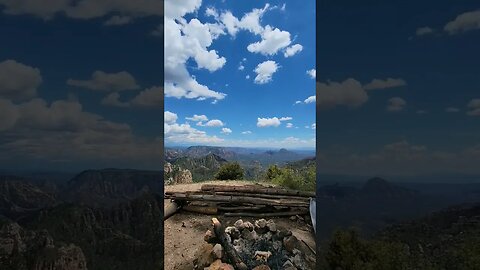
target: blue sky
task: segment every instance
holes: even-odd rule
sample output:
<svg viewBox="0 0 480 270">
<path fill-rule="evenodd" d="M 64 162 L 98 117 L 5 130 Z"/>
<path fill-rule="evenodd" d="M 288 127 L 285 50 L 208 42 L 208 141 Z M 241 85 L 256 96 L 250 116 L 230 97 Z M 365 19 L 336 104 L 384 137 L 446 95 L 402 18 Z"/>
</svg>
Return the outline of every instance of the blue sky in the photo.
<svg viewBox="0 0 480 270">
<path fill-rule="evenodd" d="M 213 145 L 280 148 L 315 148 L 315 48 L 315 2 L 255 1 L 165 1 L 165 145 Z"/>
<path fill-rule="evenodd" d="M 478 50 L 480 42 L 480 6 L 477 1 L 371 1 L 367 4 L 360 4 L 356 1 L 326 2 L 319 8 L 317 27 L 318 82 L 317 89 L 318 147 L 322 164 L 318 172 L 372 175 L 425 174 L 450 172 L 478 174 L 480 161 L 480 80 L 480 55 Z"/>
<path fill-rule="evenodd" d="M 163 112 L 162 32 L 163 12 L 163 3 L 156 0 L 128 1 L 66 0 L 52 1 L 47 4 L 43 1 L 10 1 L 0 0 L 0 33 L 3 37 L 0 47 L 0 169 L 45 170 L 81 170 L 87 168 L 122 167 L 159 169 L 162 152 L 162 129 L 160 116 Z"/>
</svg>

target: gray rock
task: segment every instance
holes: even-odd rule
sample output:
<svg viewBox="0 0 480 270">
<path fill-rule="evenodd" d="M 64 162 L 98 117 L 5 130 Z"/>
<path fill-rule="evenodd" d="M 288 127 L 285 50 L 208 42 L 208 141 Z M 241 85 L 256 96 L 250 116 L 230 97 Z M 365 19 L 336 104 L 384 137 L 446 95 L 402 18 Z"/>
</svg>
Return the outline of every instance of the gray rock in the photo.
<svg viewBox="0 0 480 270">
<path fill-rule="evenodd" d="M 237 229 L 241 231 L 242 230 L 243 230 L 245 226 L 243 221 L 244 220 L 241 219 L 237 220 L 234 224 L 234 225 Z"/>
<path fill-rule="evenodd" d="M 204 241 L 208 243 L 216 243 L 217 241 L 217 239 L 213 232 L 211 230 L 207 230 L 207 231 L 204 236 Z"/>
<path fill-rule="evenodd" d="M 282 248 L 282 242 L 280 241 L 273 241 L 272 246 L 275 251 L 280 251 Z"/>
<path fill-rule="evenodd" d="M 216 244 L 213 248 L 213 252 L 214 256 L 218 259 L 221 259 L 223 256 L 223 248 L 220 244 Z"/>
<path fill-rule="evenodd" d="M 294 267 L 293 263 L 289 260 L 287 260 L 283 265 L 284 268 L 293 267 Z"/>
<path fill-rule="evenodd" d="M 225 233 L 229 234 L 233 240 L 236 239 L 238 239 L 240 236 L 240 232 L 236 227 L 230 226 L 225 229 Z"/>
<path fill-rule="evenodd" d="M 266 233 L 268 231 L 267 222 L 265 219 L 261 219 L 256 221 L 255 222 L 255 230 L 256 232 L 261 234 Z"/>
<path fill-rule="evenodd" d="M 194 261 L 195 268 L 193 269 L 203 269 L 213 263 L 215 259 L 213 252 L 213 246 L 214 245 L 205 243 L 195 254 L 194 257 Z"/>
<path fill-rule="evenodd" d="M 293 235 L 283 239 L 283 245 L 285 249 L 286 250 L 292 254 L 294 249 L 298 249 L 299 245 L 299 240 Z"/>
<path fill-rule="evenodd" d="M 292 235 L 292 232 L 287 230 L 281 230 L 280 232 L 279 230 L 278 236 L 283 239 L 283 238 L 288 237 Z"/>
<path fill-rule="evenodd" d="M 249 229 L 247 230 L 252 231 L 254 230 L 254 226 L 251 222 L 247 221 L 243 223 L 244 229 Z"/>
<path fill-rule="evenodd" d="M 294 256 L 292 260 L 294 265 L 298 268 L 301 269 L 309 269 L 306 265 L 301 255 L 299 254 L 298 254 Z"/>
<path fill-rule="evenodd" d="M 276 225 L 273 220 L 269 220 L 267 223 L 267 225 L 268 229 L 272 232 L 276 232 L 277 230 Z"/>
</svg>

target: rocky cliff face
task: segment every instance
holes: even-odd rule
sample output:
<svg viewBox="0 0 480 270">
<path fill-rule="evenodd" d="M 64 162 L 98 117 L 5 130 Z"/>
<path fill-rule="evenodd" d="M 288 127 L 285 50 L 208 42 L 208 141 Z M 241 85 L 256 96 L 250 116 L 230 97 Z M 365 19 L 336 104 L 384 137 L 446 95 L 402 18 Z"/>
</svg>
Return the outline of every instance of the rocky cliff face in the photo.
<svg viewBox="0 0 480 270">
<path fill-rule="evenodd" d="M 3 225 L 0 228 L 0 264 L 3 269 L 23 269 L 46 270 L 83 270 L 87 269 L 87 264 L 86 259 L 81 249 L 77 246 L 73 244 L 55 244 L 55 242 L 48 232 L 44 230 L 38 231 L 25 230 L 19 224 L 8 221 L 3 221 Z"/>
<path fill-rule="evenodd" d="M 160 269 L 163 264 L 160 243 L 162 238 L 160 205 L 162 201 L 159 191 L 163 184 L 161 172 L 107 169 L 109 170 L 86 171 L 76 176 L 55 196 L 42 191 L 35 186 L 24 181 L 12 183 L 0 183 L 0 207 L 0 269 L 31 270 L 49 270 L 116 269 L 120 270 L 139 269 Z M 13 213 L 9 209 L 13 206 L 29 210 Z"/>
<path fill-rule="evenodd" d="M 0 212 L 9 215 L 21 214 L 22 213 L 55 205 L 56 199 L 54 195 L 43 191 L 39 188 L 29 183 L 24 179 L 11 176 L 0 176 Z"/>
<path fill-rule="evenodd" d="M 160 250 L 161 230 L 161 213 L 159 205 L 160 197 L 152 194 L 147 194 L 126 203 L 120 204 L 108 209 L 74 205 L 70 204 L 62 204 L 53 208 L 42 210 L 33 218 L 21 225 L 7 220 L 3 222 L 0 231 L 0 269 L 70 270 L 93 269 L 159 269 L 162 263 Z"/>
<path fill-rule="evenodd" d="M 175 178 L 175 174 L 179 174 L 181 176 L 188 177 L 189 172 L 192 176 L 192 179 L 196 181 L 212 180 L 214 176 L 222 165 L 228 162 L 227 160 L 215 154 L 211 153 L 201 157 L 196 157 L 184 156 L 176 159 L 167 165 L 166 170 L 172 168 L 172 174 L 168 176 Z M 180 176 L 180 182 L 185 183 Z M 173 183 L 178 183 L 178 181 L 173 181 Z M 180 173 L 175 173 L 178 171 Z"/>
<path fill-rule="evenodd" d="M 177 184 L 184 184 L 191 183 L 193 182 L 192 173 L 187 169 L 183 169 L 176 165 L 174 165 L 168 162 L 166 162 L 164 166 L 164 175 L 165 183 L 166 185 Z"/>
<path fill-rule="evenodd" d="M 111 169 L 106 169 L 104 170 L 91 170 L 85 171 L 74 177 L 69 183 L 67 190 L 64 192 L 63 197 L 66 201 L 80 203 L 92 206 L 110 206 L 137 197 L 143 193 L 148 191 L 157 192 L 161 191 L 162 179 L 162 172 L 152 171 L 123 170 Z"/>
</svg>

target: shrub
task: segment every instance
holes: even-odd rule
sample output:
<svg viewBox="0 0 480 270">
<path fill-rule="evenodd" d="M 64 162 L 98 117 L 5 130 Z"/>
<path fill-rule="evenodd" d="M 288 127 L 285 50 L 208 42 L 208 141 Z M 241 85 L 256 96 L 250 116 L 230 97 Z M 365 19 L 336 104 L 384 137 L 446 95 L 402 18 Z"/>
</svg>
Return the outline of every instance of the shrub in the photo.
<svg viewBox="0 0 480 270">
<path fill-rule="evenodd" d="M 316 191 L 316 166 L 314 165 L 306 168 L 306 170 L 303 176 L 304 181 L 302 189 L 305 190 L 312 191 Z"/>
<path fill-rule="evenodd" d="M 314 166 L 305 167 L 299 170 L 295 170 L 291 168 L 278 168 L 275 164 L 267 170 L 266 177 L 267 179 L 272 181 L 275 184 L 291 189 L 311 191 L 315 191 L 316 185 L 316 170 Z"/>
<path fill-rule="evenodd" d="M 397 242 L 390 241 L 368 240 L 362 239 L 357 231 L 352 228 L 347 230 L 337 230 L 327 245 L 325 250 L 320 255 L 320 263 L 324 269 L 334 270 L 339 269 L 364 270 L 407 270 L 414 269 L 431 270 L 439 268 L 432 268 L 424 264 L 420 267 L 413 266 L 413 258 L 409 256 L 409 252 L 406 250 L 405 245 Z"/>
<path fill-rule="evenodd" d="M 282 169 L 281 169 L 280 173 L 275 176 L 276 177 L 272 179 L 272 182 L 278 185 L 291 189 L 302 189 L 302 180 L 301 176 L 295 173 L 292 169 L 284 168 Z"/>
<path fill-rule="evenodd" d="M 272 180 L 278 176 L 282 173 L 281 169 L 276 165 L 271 165 L 268 169 L 266 173 L 266 179 L 268 180 Z"/>
<path fill-rule="evenodd" d="M 244 175 L 244 171 L 243 169 L 238 162 L 231 162 L 223 164 L 215 176 L 215 179 L 220 180 L 236 180 L 243 179 Z"/>
</svg>

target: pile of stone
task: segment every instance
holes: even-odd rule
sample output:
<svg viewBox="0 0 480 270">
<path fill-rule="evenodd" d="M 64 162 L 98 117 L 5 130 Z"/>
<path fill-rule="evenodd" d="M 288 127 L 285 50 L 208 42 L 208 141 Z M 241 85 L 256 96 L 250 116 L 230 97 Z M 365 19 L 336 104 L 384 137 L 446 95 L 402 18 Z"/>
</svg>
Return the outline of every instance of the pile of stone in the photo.
<svg viewBox="0 0 480 270">
<path fill-rule="evenodd" d="M 239 219 L 231 226 L 224 228 L 226 239 L 246 267 L 245 269 L 262 270 L 276 269 L 281 270 L 306 270 L 315 269 L 315 255 L 306 244 L 296 238 L 291 231 L 279 229 L 273 220 L 258 219 L 252 222 L 246 221 Z M 204 236 L 205 244 L 197 253 L 194 263 L 196 269 L 220 270 L 235 269 L 239 269 L 238 264 L 234 263 L 227 253 L 228 247 L 224 247 L 216 234 L 213 230 L 208 230 Z"/>
</svg>

